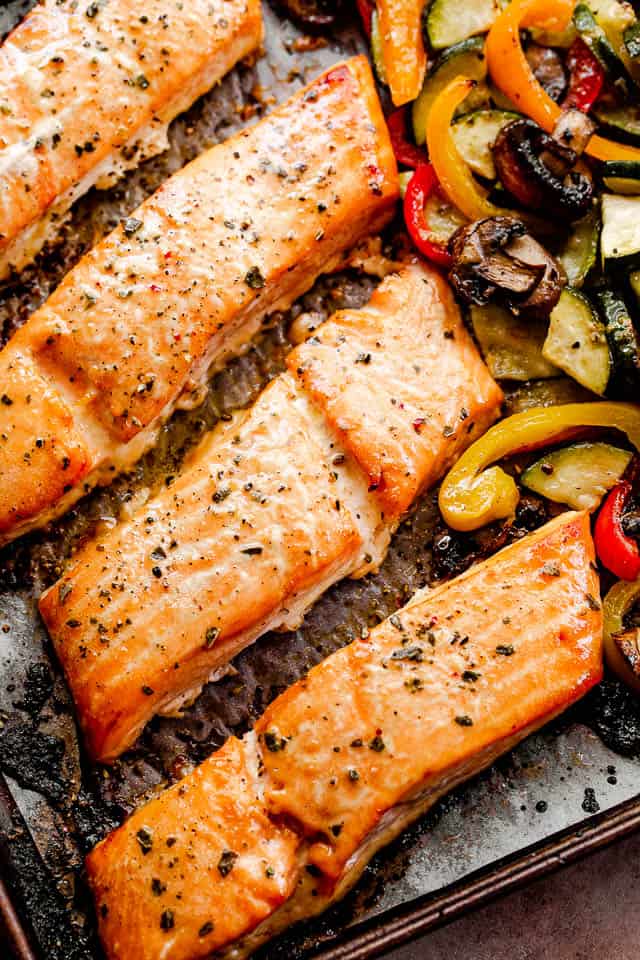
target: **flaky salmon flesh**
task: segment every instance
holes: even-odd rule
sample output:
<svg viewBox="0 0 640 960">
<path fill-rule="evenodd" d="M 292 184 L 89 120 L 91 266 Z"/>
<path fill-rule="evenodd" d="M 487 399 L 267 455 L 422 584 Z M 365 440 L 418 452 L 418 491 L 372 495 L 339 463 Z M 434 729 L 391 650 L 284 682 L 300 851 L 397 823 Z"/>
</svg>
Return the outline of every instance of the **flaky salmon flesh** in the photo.
<svg viewBox="0 0 640 960">
<path fill-rule="evenodd" d="M 588 514 L 567 512 L 452 581 L 416 595 L 411 602 L 363 638 L 336 652 L 273 702 L 253 731 L 241 741 L 233 738 L 194 771 L 142 807 L 92 851 L 85 864 L 96 903 L 101 937 L 108 960 L 194 960 L 208 956 L 238 960 L 293 922 L 318 913 L 349 890 L 373 854 L 457 784 L 473 775 L 585 694 L 602 677 L 602 617 Z"/>
<path fill-rule="evenodd" d="M 347 575 L 360 575 L 379 566 L 394 528 L 418 494 L 437 480 L 463 449 L 497 417 L 502 397 L 464 327 L 448 286 L 435 270 L 416 262 L 385 278 L 365 308 L 337 313 L 288 356 L 288 369 L 271 383 L 251 408 L 219 426 L 200 443 L 177 479 L 129 520 L 80 550 L 67 574 L 43 595 L 39 606 L 72 692 L 88 748 L 95 759 L 111 760 L 132 744 L 146 722 L 157 712 L 173 712 L 220 671 L 236 653 L 269 629 L 296 628 L 310 605 L 330 584 Z"/>
<path fill-rule="evenodd" d="M 260 45 L 263 33 L 260 0 L 191 0 L 182 4 L 171 0 L 111 0 L 107 3 L 70 0 L 41 0 L 0 47 L 0 279 L 31 261 L 76 199 L 94 185 L 104 189 L 131 167 L 167 148 L 167 124 L 222 78 L 239 60 Z"/>
<path fill-rule="evenodd" d="M 131 466 L 153 443 L 161 425 L 178 404 L 193 403 L 208 373 L 245 348 L 269 312 L 288 308 L 324 271 L 335 268 L 358 241 L 380 230 L 392 216 L 398 193 L 397 168 L 367 59 L 358 56 L 330 69 L 258 124 L 203 154 L 175 175 L 80 262 L 45 303 L 13 337 L 0 356 L 0 545 L 62 513 L 95 483 L 108 483 L 118 472 Z"/>
</svg>

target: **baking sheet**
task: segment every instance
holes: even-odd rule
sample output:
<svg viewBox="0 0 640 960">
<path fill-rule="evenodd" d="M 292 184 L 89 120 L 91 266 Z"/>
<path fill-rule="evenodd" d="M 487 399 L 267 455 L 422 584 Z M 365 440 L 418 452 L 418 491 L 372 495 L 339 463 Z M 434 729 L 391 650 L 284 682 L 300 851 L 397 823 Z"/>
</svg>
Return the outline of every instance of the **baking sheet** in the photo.
<svg viewBox="0 0 640 960">
<path fill-rule="evenodd" d="M 268 635 L 235 660 L 236 674 L 208 687 L 181 719 L 154 719 L 134 749 L 112 768 L 89 766 L 78 743 L 70 700 L 36 611 L 35 598 L 59 574 L 74 545 L 113 522 L 120 512 L 145 503 L 159 477 L 177 468 L 188 447 L 223 414 L 249 402 L 280 367 L 290 345 L 286 333 L 291 317 L 306 309 L 328 314 L 338 308 L 366 301 L 375 281 L 352 272 L 325 278 L 287 315 L 277 315 L 249 353 L 215 378 L 202 408 L 175 416 L 163 432 L 157 448 L 131 473 L 106 490 L 95 491 L 49 531 L 28 537 L 0 552 L 0 769 L 6 777 L 6 794 L 0 784 L 0 856 L 14 897 L 26 914 L 28 933 L 40 957 L 52 960 L 99 957 L 90 902 L 82 878 L 82 855 L 148 793 L 183 774 L 218 747 L 230 733 L 243 734 L 273 698 L 319 660 L 395 610 L 417 589 L 444 572 L 443 551 L 461 561 L 477 546 L 471 537 L 459 537 L 454 545 L 443 541 L 433 494 L 425 496 L 395 538 L 379 575 L 337 585 L 314 607 L 298 632 Z M 635 797 L 640 791 L 640 713 L 633 699 L 611 679 L 578 706 L 448 798 L 374 860 L 349 898 L 323 918 L 293 931 L 261 951 L 269 960 L 304 958 L 319 950 L 330 950 L 354 924 L 381 922 L 472 874 Z M 49 293 L 83 252 L 184 162 L 263 113 L 336 60 L 363 48 L 358 31 L 348 22 L 325 44 L 307 36 L 266 7 L 266 55 L 255 63 L 241 66 L 172 126 L 169 153 L 148 163 L 107 194 L 94 192 L 78 204 L 59 245 L 13 283 L 0 287 L 0 333 L 3 341 Z M 0 7 L 0 28 L 4 33 L 31 4 L 22 0 Z M 532 503 L 512 537 L 545 519 L 539 504 Z M 344 957 L 359 949 L 347 936 Z"/>
</svg>

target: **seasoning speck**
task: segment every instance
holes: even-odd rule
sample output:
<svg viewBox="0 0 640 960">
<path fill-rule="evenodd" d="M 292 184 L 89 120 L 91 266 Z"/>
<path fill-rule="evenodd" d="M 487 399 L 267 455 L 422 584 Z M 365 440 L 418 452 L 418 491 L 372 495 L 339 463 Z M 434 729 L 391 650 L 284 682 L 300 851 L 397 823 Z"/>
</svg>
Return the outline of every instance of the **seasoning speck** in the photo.
<svg viewBox="0 0 640 960">
<path fill-rule="evenodd" d="M 222 877 L 226 877 L 233 869 L 238 858 L 238 854 L 235 852 L 230 850 L 226 850 L 222 853 L 217 866 L 218 871 Z"/>
</svg>

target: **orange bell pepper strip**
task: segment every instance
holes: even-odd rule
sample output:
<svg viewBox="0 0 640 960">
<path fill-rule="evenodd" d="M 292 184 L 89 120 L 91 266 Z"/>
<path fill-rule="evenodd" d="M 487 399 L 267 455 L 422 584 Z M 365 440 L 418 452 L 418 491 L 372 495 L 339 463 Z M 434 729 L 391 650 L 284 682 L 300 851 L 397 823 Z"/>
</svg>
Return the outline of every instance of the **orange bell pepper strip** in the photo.
<svg viewBox="0 0 640 960">
<path fill-rule="evenodd" d="M 522 48 L 519 32 L 521 27 L 536 25 L 552 30 L 562 31 L 568 24 L 573 12 L 574 0 L 513 0 L 496 19 L 487 36 L 485 51 L 489 73 L 496 84 L 522 112 L 538 123 L 542 128 L 551 133 L 563 110 L 548 95 L 536 79 L 527 61 Z M 587 144 L 586 153 L 602 161 L 631 161 L 640 162 L 640 149 L 622 144 L 594 135 Z"/>
<path fill-rule="evenodd" d="M 455 111 L 475 85 L 475 81 L 463 76 L 458 76 L 440 93 L 434 102 L 427 120 L 426 138 L 430 162 L 434 169 L 442 190 L 450 201 L 467 217 L 472 221 L 503 214 L 502 210 L 488 201 L 485 194 L 473 177 L 469 168 L 458 151 L 451 132 L 451 125 Z"/>
<path fill-rule="evenodd" d="M 422 36 L 422 28 L 421 23 L 423 0 L 377 0 L 377 7 L 386 77 L 394 104 L 399 107 L 415 99 L 421 90 L 426 68 L 426 56 Z"/>
</svg>

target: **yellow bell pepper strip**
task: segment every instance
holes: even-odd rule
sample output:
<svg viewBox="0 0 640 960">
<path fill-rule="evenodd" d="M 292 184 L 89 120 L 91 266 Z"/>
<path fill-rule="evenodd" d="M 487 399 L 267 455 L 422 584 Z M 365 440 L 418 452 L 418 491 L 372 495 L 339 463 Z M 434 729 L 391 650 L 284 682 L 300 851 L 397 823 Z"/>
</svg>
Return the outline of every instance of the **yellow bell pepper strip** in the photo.
<svg viewBox="0 0 640 960">
<path fill-rule="evenodd" d="M 377 8 L 386 76 L 394 105 L 401 106 L 415 99 L 421 90 L 426 68 L 426 56 L 422 36 L 422 27 L 421 23 L 423 0 L 377 0 Z"/>
<path fill-rule="evenodd" d="M 565 439 L 590 427 L 616 429 L 624 433 L 636 449 L 640 449 L 640 407 L 627 403 L 603 401 L 569 404 L 547 408 L 534 408 L 507 418 L 491 428 L 465 451 L 442 483 L 439 496 L 439 506 L 445 522 L 455 530 L 470 531 L 497 520 L 514 516 L 519 499 L 519 492 L 515 480 L 499 467 L 491 465 L 500 459 Z"/>
<path fill-rule="evenodd" d="M 618 581 L 609 591 L 603 601 L 604 653 L 609 668 L 625 683 L 640 694 L 640 657 L 638 653 L 638 639 L 636 630 L 625 631 L 624 618 L 640 597 L 640 579 L 633 581 Z"/>
<path fill-rule="evenodd" d="M 455 111 L 475 85 L 475 81 L 463 76 L 458 76 L 444 88 L 434 101 L 427 120 L 426 136 L 429 158 L 434 169 L 441 188 L 451 203 L 472 221 L 503 214 L 502 210 L 488 201 L 485 194 L 476 182 L 469 168 L 458 151 L 451 132 L 451 125 Z"/>
<path fill-rule="evenodd" d="M 521 44 L 519 31 L 521 27 L 534 25 L 555 30 L 563 30 L 571 19 L 575 0 L 513 0 L 496 19 L 487 36 L 485 51 L 489 72 L 494 82 L 522 112 L 531 118 L 551 134 L 562 112 L 561 107 L 551 99 L 536 79 L 527 61 Z M 586 146 L 586 153 L 603 161 L 640 161 L 640 149 L 622 144 L 594 135 Z"/>
</svg>

